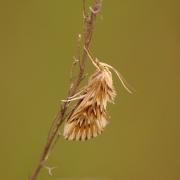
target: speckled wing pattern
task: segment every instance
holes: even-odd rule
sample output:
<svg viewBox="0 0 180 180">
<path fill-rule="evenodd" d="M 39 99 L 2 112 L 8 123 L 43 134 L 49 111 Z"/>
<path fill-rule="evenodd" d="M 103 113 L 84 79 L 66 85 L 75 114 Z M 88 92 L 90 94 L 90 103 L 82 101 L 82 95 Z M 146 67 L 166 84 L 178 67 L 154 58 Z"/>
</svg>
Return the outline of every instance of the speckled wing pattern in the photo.
<svg viewBox="0 0 180 180">
<path fill-rule="evenodd" d="M 98 61 L 98 67 L 93 75 L 90 77 L 89 82 L 83 93 L 82 98 L 79 103 L 78 105 L 68 119 L 66 120 L 64 128 L 64 135 L 65 139 L 70 140 L 85 140 L 90 139 L 97 136 L 99 133 L 100 135 L 108 123 L 107 104 L 107 102 L 113 102 L 116 95 L 115 91 L 113 86 L 112 75 L 109 69 L 105 64 Z"/>
</svg>

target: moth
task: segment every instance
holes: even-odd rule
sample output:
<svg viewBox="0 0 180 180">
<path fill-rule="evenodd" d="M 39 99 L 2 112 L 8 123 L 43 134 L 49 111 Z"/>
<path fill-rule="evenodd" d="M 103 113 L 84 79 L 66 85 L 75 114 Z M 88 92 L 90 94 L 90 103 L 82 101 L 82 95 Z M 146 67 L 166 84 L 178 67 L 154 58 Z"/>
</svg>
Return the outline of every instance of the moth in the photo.
<svg viewBox="0 0 180 180">
<path fill-rule="evenodd" d="M 93 138 L 102 133 L 109 121 L 107 110 L 107 103 L 114 103 L 115 95 L 116 97 L 116 92 L 113 83 L 112 75 L 111 71 L 114 71 L 118 77 L 125 89 L 130 93 L 132 93 L 127 86 L 125 81 L 121 74 L 117 70 L 111 66 L 107 64 L 102 62 L 96 58 L 93 58 L 88 50 L 85 47 L 85 50 L 89 58 L 96 69 L 95 71 L 89 79 L 87 86 L 83 88 L 83 90 L 78 93 L 74 96 L 68 99 L 68 101 L 79 100 L 79 101 L 75 109 L 67 119 L 64 126 L 64 131 L 63 136 L 64 134 L 65 139 L 70 140 L 78 140 L 76 141 L 82 140 L 82 141 Z"/>
</svg>

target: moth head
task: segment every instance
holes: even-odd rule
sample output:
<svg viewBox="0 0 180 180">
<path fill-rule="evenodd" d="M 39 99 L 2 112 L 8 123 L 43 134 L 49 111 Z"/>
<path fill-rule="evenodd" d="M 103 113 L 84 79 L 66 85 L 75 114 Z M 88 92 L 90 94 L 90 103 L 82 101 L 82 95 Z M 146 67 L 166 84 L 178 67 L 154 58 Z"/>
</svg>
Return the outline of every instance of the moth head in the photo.
<svg viewBox="0 0 180 180">
<path fill-rule="evenodd" d="M 88 56 L 93 64 L 98 70 L 108 72 L 108 74 L 111 74 L 111 70 L 110 72 L 111 69 L 118 77 L 126 91 L 130 93 L 131 95 L 132 93 L 132 92 L 128 87 L 129 85 L 128 84 L 121 74 L 113 67 L 108 64 L 104 63 L 98 60 L 100 59 L 96 58 L 93 58 L 90 53 L 88 49 L 87 50 L 85 46 L 84 48 Z"/>
</svg>

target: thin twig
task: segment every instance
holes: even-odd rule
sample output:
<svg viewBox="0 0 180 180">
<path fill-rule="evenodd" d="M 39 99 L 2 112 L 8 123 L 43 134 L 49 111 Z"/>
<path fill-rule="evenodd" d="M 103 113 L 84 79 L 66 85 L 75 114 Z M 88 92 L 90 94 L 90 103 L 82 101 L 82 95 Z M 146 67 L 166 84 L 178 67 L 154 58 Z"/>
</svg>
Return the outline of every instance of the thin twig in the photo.
<svg viewBox="0 0 180 180">
<path fill-rule="evenodd" d="M 58 135 L 59 128 L 63 122 L 65 118 L 68 107 L 70 102 L 65 101 L 62 105 L 61 105 L 56 117 L 53 122 L 51 127 L 49 131 L 48 138 L 43 151 L 42 153 L 39 161 L 38 164 L 29 180 L 36 180 L 37 176 L 38 176 L 40 171 L 44 166 L 46 161 L 48 157 L 49 151 L 50 151 L 53 144 L 54 140 L 56 141 L 57 133 Z M 97 14 L 100 10 L 101 6 L 101 0 L 94 0 L 94 2 L 92 8 L 93 12 L 92 10 L 89 16 L 85 11 L 86 11 L 85 5 L 85 0 L 83 0 L 83 4 L 84 22 L 84 43 L 83 47 L 89 48 L 91 42 L 94 25 L 96 18 Z M 68 93 L 67 99 L 68 99 L 74 95 L 78 89 L 81 82 L 84 77 L 85 66 L 87 58 L 87 54 L 85 50 L 83 48 L 83 52 L 81 58 L 79 59 L 80 63 L 80 68 L 79 73 L 76 79 L 70 86 Z"/>
<path fill-rule="evenodd" d="M 86 9 L 86 0 L 83 0 L 83 17 L 85 18 L 87 16 Z"/>
</svg>

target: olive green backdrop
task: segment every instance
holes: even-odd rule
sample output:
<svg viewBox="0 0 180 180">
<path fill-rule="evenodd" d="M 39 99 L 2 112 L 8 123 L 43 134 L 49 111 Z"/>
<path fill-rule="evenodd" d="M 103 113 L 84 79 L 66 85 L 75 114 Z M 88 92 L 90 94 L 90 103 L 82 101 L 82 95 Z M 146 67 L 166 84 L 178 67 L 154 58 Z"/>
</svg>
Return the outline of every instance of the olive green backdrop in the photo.
<svg viewBox="0 0 180 180">
<path fill-rule="evenodd" d="M 179 113 L 180 89 L 179 81 L 180 73 L 179 69 L 180 63 L 180 25 L 179 20 L 180 14 L 178 0 L 153 0 L 149 1 L 137 0 L 122 0 L 118 1 L 104 0 L 101 14 L 97 22 L 92 44 L 92 50 L 95 55 L 104 61 L 116 67 L 137 91 L 132 95 L 126 93 L 115 75 L 114 80 L 118 95 L 115 105 L 110 105 L 111 122 L 102 135 L 93 140 L 86 142 L 68 142 L 62 139 L 58 143 L 48 162 L 48 166 L 57 166 L 53 177 L 49 177 L 47 171 L 43 169 L 38 180 L 55 180 L 66 179 L 95 180 L 99 179 L 116 180 L 180 180 L 180 146 L 179 142 L 180 132 L 180 117 Z M 1 141 L 0 150 L 0 179 L 9 180 L 24 180 L 28 178 L 36 164 L 45 142 L 49 127 L 56 113 L 61 100 L 66 96 L 69 80 L 69 76 L 72 59 L 76 51 L 76 36 L 82 29 L 82 15 L 81 0 L 72 1 L 52 0 L 25 1 L 19 0 L 0 1 L 0 124 L 0 137 Z M 92 64 L 88 64 L 88 72 L 93 70 Z"/>
</svg>

